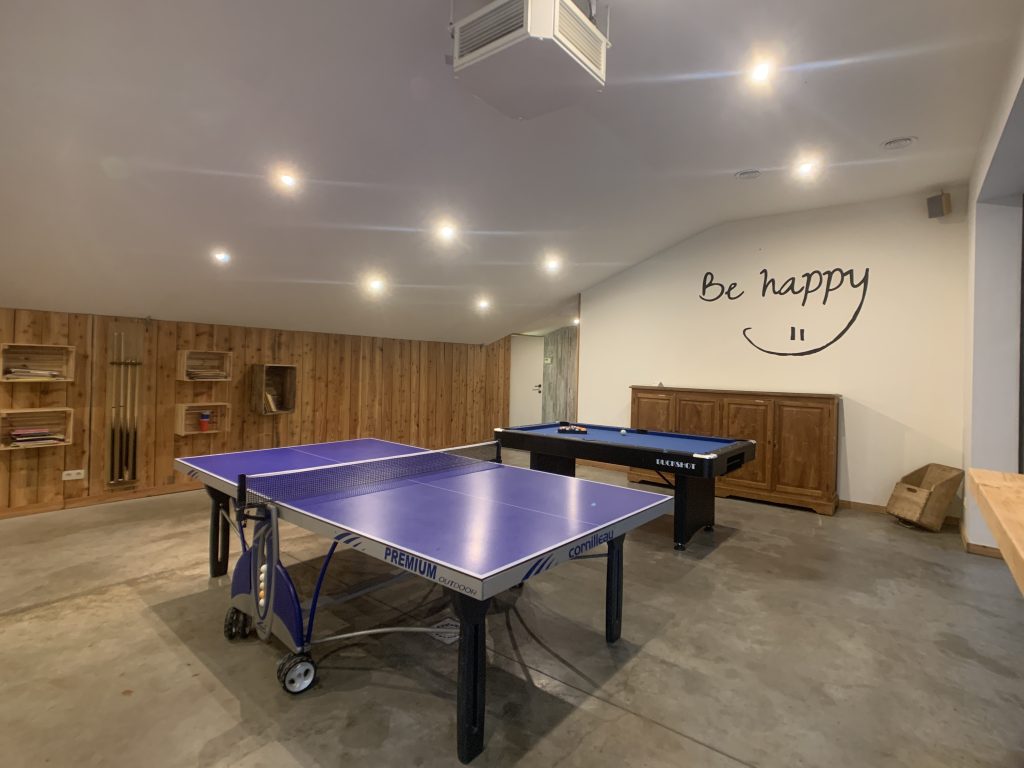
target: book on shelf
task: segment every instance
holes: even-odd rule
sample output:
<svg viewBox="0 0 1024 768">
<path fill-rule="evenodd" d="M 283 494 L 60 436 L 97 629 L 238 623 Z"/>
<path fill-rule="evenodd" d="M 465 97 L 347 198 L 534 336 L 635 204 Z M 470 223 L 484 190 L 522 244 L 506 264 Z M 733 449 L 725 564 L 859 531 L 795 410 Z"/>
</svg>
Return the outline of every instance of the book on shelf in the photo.
<svg viewBox="0 0 1024 768">
<path fill-rule="evenodd" d="M 277 404 L 274 395 L 269 391 L 264 391 L 264 397 L 268 413 L 276 413 L 278 410 Z"/>
<path fill-rule="evenodd" d="M 9 368 L 4 370 L 4 377 L 10 379 L 47 378 L 60 378 L 62 372 L 44 369 L 14 368 Z"/>
<path fill-rule="evenodd" d="M 191 370 L 187 371 L 187 377 L 192 380 L 196 380 L 200 381 L 205 380 L 213 380 L 226 379 L 227 375 L 226 371 L 220 370 L 207 370 Z"/>
</svg>

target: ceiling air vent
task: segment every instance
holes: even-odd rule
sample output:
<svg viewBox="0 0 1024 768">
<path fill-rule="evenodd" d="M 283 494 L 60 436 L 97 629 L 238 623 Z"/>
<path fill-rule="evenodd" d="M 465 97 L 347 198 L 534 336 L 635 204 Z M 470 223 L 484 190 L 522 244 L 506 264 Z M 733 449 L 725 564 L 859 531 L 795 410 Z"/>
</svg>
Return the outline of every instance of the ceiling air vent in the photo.
<svg viewBox="0 0 1024 768">
<path fill-rule="evenodd" d="M 497 0 L 455 23 L 453 69 L 461 84 L 474 95 L 508 116 L 525 119 L 551 112 L 573 103 L 586 94 L 600 90 L 604 84 L 608 39 L 572 0 Z"/>
</svg>

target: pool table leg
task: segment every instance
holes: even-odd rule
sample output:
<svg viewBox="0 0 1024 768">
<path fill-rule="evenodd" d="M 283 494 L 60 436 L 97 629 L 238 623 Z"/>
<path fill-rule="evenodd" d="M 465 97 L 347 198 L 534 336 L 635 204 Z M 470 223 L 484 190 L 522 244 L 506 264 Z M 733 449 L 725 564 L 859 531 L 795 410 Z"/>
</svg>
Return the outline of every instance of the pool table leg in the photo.
<svg viewBox="0 0 1024 768">
<path fill-rule="evenodd" d="M 703 528 L 707 530 L 714 526 L 715 494 L 714 478 L 704 478 L 685 476 L 677 474 L 675 485 L 674 518 L 674 541 L 676 550 L 684 550 L 687 543 L 695 532 Z"/>
<path fill-rule="evenodd" d="M 532 451 L 530 458 L 530 469 L 566 476 L 575 477 L 576 463 L 574 458 L 541 454 Z"/>
</svg>

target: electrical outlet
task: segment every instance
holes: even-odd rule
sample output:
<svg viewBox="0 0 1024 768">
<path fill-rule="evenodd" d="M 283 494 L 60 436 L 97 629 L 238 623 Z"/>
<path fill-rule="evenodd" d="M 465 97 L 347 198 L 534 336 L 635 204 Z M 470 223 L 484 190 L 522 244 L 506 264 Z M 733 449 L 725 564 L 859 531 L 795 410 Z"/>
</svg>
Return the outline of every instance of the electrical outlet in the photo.
<svg viewBox="0 0 1024 768">
<path fill-rule="evenodd" d="M 76 470 L 67 470 L 62 473 L 62 480 L 64 481 L 85 480 L 85 469 L 78 469 Z"/>
</svg>

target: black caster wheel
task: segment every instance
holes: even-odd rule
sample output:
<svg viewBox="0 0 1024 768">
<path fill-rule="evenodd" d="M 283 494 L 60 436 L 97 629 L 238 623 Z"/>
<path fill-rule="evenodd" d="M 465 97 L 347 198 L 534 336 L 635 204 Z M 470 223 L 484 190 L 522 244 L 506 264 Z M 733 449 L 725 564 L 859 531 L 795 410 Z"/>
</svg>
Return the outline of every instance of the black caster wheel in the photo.
<svg viewBox="0 0 1024 768">
<path fill-rule="evenodd" d="M 704 530 L 707 531 L 713 531 L 714 529 L 714 524 L 709 524 L 704 526 Z"/>
<path fill-rule="evenodd" d="M 243 635 L 243 621 L 249 618 L 235 607 L 230 607 L 225 615 L 223 629 L 224 635 L 227 640 L 232 641 L 247 635 L 248 629 Z"/>
<path fill-rule="evenodd" d="M 252 635 L 254 630 L 252 620 L 252 618 L 247 614 L 240 612 L 240 618 L 238 624 L 238 636 L 242 639 L 247 639 Z"/>
<path fill-rule="evenodd" d="M 685 544 L 681 543 L 676 543 L 673 548 L 677 551 L 684 551 L 685 549 Z"/>
<path fill-rule="evenodd" d="M 308 690 L 316 679 L 316 666 L 311 657 L 305 654 L 289 654 L 279 662 L 277 673 L 283 689 L 290 694 L 296 695 Z"/>
</svg>

